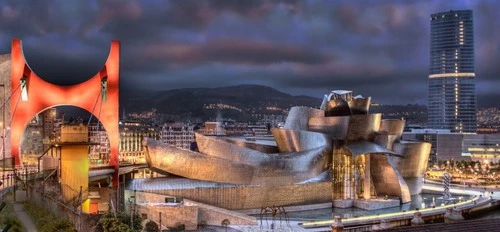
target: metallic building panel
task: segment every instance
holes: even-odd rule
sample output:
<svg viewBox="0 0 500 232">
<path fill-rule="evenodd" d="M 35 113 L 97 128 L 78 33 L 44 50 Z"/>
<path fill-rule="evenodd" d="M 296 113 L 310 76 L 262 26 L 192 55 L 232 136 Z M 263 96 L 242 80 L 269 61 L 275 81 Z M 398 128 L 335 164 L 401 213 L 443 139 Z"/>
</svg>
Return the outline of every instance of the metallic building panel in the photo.
<svg viewBox="0 0 500 232">
<path fill-rule="evenodd" d="M 421 193 L 424 182 L 424 177 L 422 176 L 418 176 L 420 177 L 408 177 L 404 178 L 404 179 L 408 186 L 410 191 L 411 195 L 416 195 Z"/>
<path fill-rule="evenodd" d="M 349 122 L 350 116 L 327 117 L 321 116 L 323 117 L 310 117 L 308 121 L 308 127 L 309 131 L 318 132 L 322 133 L 327 134 L 334 139 L 341 140 L 346 139 Z"/>
<path fill-rule="evenodd" d="M 389 161 L 394 157 L 390 157 L 377 155 L 375 156 L 371 156 L 371 177 L 376 190 L 377 195 L 383 195 L 396 196 L 400 198 L 402 203 L 405 203 L 411 201 L 411 197 L 409 188 L 405 181 L 399 172 L 395 167 L 394 162 Z"/>
<path fill-rule="evenodd" d="M 233 162 L 245 164 L 253 166 L 258 166 L 262 163 L 266 162 L 271 158 L 270 154 L 263 153 L 257 150 L 253 150 L 247 147 L 243 147 L 236 145 L 232 143 L 229 143 L 224 140 L 214 136 L 206 136 L 195 132 L 195 137 L 199 152 L 205 155 L 219 158 L 229 160 Z"/>
<path fill-rule="evenodd" d="M 271 131 L 276 141 L 278 148 L 279 152 L 297 152 L 312 149 L 330 144 L 330 138 L 325 134 L 316 132 L 292 130 L 280 128 L 272 128 Z"/>
<path fill-rule="evenodd" d="M 374 143 L 375 143 L 388 149 L 392 149 L 395 142 L 399 141 L 400 137 L 401 136 L 396 135 L 384 134 L 377 134 L 375 137 Z"/>
<path fill-rule="evenodd" d="M 351 112 L 348 103 L 342 99 L 339 98 L 339 99 L 330 100 L 326 105 L 325 110 L 325 115 L 326 117 L 337 116 L 347 116 L 351 115 Z"/>
<path fill-rule="evenodd" d="M 348 105 L 350 109 L 352 115 L 364 114 L 368 114 L 371 101 L 371 97 L 366 97 L 368 98 L 353 98 L 350 102 L 349 100 Z"/>
<path fill-rule="evenodd" d="M 308 119 L 311 117 L 324 117 L 325 113 L 324 110 L 317 109 L 309 107 L 296 106 L 291 108 L 286 119 L 285 124 L 283 128 L 287 129 L 298 130 L 308 130 Z"/>
<path fill-rule="evenodd" d="M 385 120 L 381 120 L 381 124 L 379 129 L 379 133 L 393 135 L 402 136 L 402 134 L 404 130 L 405 124 L 405 120 L 403 119 L 383 119 Z"/>
<path fill-rule="evenodd" d="M 149 167 L 154 171 L 165 174 L 171 173 L 180 176 L 187 177 L 193 179 L 228 183 L 247 184 L 251 184 L 255 172 L 255 168 L 249 165 L 238 163 L 232 163 L 231 161 L 209 156 L 183 149 L 178 148 L 164 144 L 156 140 L 150 139 L 145 139 L 146 153 L 146 160 Z"/>
<path fill-rule="evenodd" d="M 381 114 L 377 113 L 378 114 L 358 115 L 352 115 L 349 122 L 348 129 L 347 140 L 350 141 L 359 141 L 357 140 L 373 141 L 375 137 L 375 134 L 379 131 L 381 119 Z"/>
<path fill-rule="evenodd" d="M 297 184 L 274 186 L 235 185 L 193 180 L 182 178 L 156 178 L 152 179 L 134 179 L 127 183 L 126 189 L 166 195 L 167 196 L 180 197 L 199 202 L 230 210 L 245 209 L 258 209 L 275 206 L 291 206 L 309 204 L 327 203 L 331 201 L 332 194 L 330 181 L 314 182 L 310 182 L 302 184 Z"/>
<path fill-rule="evenodd" d="M 268 145 L 264 144 L 259 144 L 259 143 L 243 141 L 239 140 L 235 140 L 227 138 L 220 139 L 226 142 L 231 143 L 240 147 L 242 147 L 254 150 L 265 153 L 278 153 L 279 151 L 277 146 Z"/>
<path fill-rule="evenodd" d="M 208 151 L 211 154 L 204 154 L 176 148 L 170 146 L 151 139 L 146 140 L 147 151 L 146 159 L 151 169 L 161 173 L 170 173 L 193 179 L 203 180 L 226 183 L 243 184 L 276 185 L 291 184 L 304 181 L 317 176 L 328 169 L 328 164 L 331 158 L 331 147 L 329 144 L 300 152 L 268 154 L 237 146 L 212 137 L 197 135 L 197 140 L 203 143 L 204 151 Z"/>
<path fill-rule="evenodd" d="M 381 154 L 390 155 L 401 156 L 401 155 L 390 150 L 386 148 L 371 142 L 363 141 L 357 141 L 359 142 L 355 142 L 344 145 L 344 146 L 349 152 L 352 156 L 356 156 L 366 154 Z"/>
<path fill-rule="evenodd" d="M 431 143 L 402 141 L 399 143 L 395 143 L 393 147 L 394 151 L 403 155 L 403 158 L 395 159 L 397 168 L 401 173 L 401 174 L 405 180 L 424 176 L 427 165 L 431 147 Z M 421 191 L 421 185 L 418 183 L 414 183 L 418 185 L 409 186 L 411 195 L 419 194 Z"/>
</svg>

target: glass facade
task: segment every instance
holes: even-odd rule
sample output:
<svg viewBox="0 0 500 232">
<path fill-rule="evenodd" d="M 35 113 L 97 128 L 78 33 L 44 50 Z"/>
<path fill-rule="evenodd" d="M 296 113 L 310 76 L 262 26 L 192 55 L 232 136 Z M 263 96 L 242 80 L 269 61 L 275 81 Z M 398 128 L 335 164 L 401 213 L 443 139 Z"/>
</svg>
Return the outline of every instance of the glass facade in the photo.
<svg viewBox="0 0 500 232">
<path fill-rule="evenodd" d="M 477 128 L 475 78 L 474 61 L 473 14 L 471 10 L 459 10 L 432 14 L 430 18 L 431 29 L 430 50 L 429 91 L 428 114 L 428 127 L 436 129 L 448 129 L 452 132 L 467 133 L 475 133 Z"/>
</svg>

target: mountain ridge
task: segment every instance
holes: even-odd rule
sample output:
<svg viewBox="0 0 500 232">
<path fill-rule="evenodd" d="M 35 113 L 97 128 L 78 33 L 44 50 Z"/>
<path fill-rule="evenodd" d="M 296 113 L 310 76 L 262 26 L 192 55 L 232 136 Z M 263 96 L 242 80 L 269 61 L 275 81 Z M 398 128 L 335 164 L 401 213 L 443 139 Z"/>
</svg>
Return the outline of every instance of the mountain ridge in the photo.
<svg viewBox="0 0 500 232">
<path fill-rule="evenodd" d="M 250 85 L 242 85 L 207 88 L 190 88 L 166 90 L 153 92 L 145 92 L 137 95 L 122 99 L 122 105 L 129 112 L 135 112 L 137 113 L 149 111 L 155 108 L 157 113 L 164 116 L 163 121 L 179 121 L 198 119 L 202 121 L 213 120 L 218 117 L 229 118 L 239 121 L 256 121 L 264 115 L 286 115 L 289 109 L 294 106 L 305 106 L 317 108 L 321 105 L 322 99 L 303 95 L 294 96 L 290 94 L 282 92 L 271 87 L 259 85 Z M 418 105 L 406 104 L 408 105 L 372 105 L 370 109 L 370 113 L 384 113 L 383 118 L 406 118 L 408 123 L 426 124 L 426 106 Z"/>
<path fill-rule="evenodd" d="M 321 104 L 321 99 L 307 96 L 293 96 L 275 89 L 271 87 L 259 85 L 238 85 L 234 86 L 229 86 L 210 88 L 192 88 L 176 89 L 144 93 L 135 96 L 131 96 L 122 100 L 128 112 L 142 112 L 155 108 L 158 113 L 166 115 L 174 115 L 188 117 L 199 117 L 203 120 L 208 120 L 216 117 L 221 114 L 225 117 L 229 117 L 236 120 L 247 121 L 247 120 L 254 121 L 258 119 L 258 115 L 269 114 L 281 115 L 286 113 L 291 106 L 298 105 L 317 107 Z"/>
</svg>

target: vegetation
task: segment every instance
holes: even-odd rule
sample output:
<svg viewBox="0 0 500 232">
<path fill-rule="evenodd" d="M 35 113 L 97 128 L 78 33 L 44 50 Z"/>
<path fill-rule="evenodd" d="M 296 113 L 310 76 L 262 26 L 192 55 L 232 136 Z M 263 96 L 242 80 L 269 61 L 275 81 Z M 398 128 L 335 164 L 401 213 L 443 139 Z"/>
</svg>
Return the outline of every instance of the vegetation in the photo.
<svg viewBox="0 0 500 232">
<path fill-rule="evenodd" d="M 109 232 L 132 232 L 131 228 L 126 224 L 119 220 L 117 216 L 116 218 L 112 213 L 108 212 L 109 213 L 104 214 L 99 221 L 96 231 Z"/>
<path fill-rule="evenodd" d="M 126 231 L 124 232 L 140 231 L 143 229 L 142 224 L 142 218 L 137 214 L 134 215 L 133 222 L 134 220 L 133 231 L 130 227 L 130 214 L 120 212 L 116 213 L 116 218 L 114 213 L 109 212 L 104 214 L 99 221 L 97 226 L 96 231 L 103 232 L 119 232 Z"/>
<path fill-rule="evenodd" d="M 153 221 L 150 221 L 145 224 L 145 232 L 160 232 L 160 230 L 158 224 Z"/>
<path fill-rule="evenodd" d="M 0 227 L 4 229 L 7 225 L 11 225 L 9 232 L 22 232 L 23 230 L 22 224 L 20 220 L 15 216 L 13 206 L 12 193 L 9 192 L 3 196 L 3 199 L 6 204 L 6 205 L 0 213 Z"/>
<path fill-rule="evenodd" d="M 39 206 L 34 202 L 28 201 L 24 203 L 25 210 L 28 214 L 34 221 L 37 227 L 38 231 L 43 232 L 72 232 L 76 231 L 75 227 L 69 219 L 63 218 L 58 217 L 51 212 L 47 209 Z"/>
</svg>

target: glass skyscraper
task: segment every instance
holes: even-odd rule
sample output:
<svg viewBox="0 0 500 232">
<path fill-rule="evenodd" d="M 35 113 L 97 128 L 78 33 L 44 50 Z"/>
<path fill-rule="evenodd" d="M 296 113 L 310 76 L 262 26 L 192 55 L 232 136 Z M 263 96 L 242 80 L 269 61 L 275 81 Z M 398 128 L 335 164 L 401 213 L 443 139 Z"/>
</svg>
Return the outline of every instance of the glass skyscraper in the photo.
<svg viewBox="0 0 500 232">
<path fill-rule="evenodd" d="M 430 18 L 431 29 L 430 36 L 430 59 L 429 82 L 428 117 L 428 127 L 435 129 L 449 129 L 453 132 L 468 133 L 475 133 L 477 128 L 475 75 L 473 17 L 473 12 L 470 10 L 461 10 L 457 11 L 451 11 L 432 14 Z"/>
</svg>

